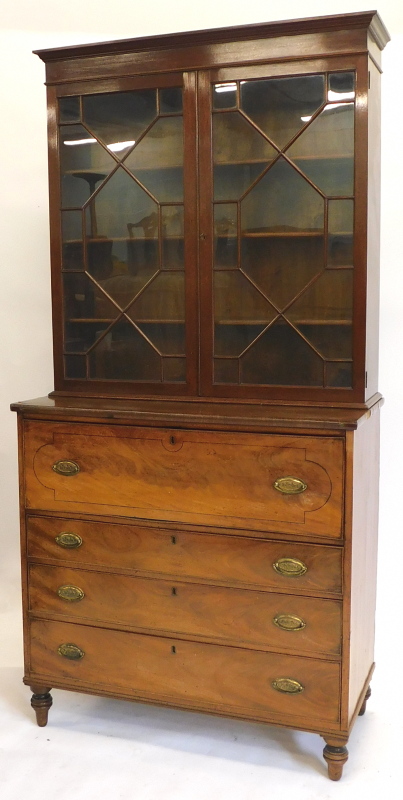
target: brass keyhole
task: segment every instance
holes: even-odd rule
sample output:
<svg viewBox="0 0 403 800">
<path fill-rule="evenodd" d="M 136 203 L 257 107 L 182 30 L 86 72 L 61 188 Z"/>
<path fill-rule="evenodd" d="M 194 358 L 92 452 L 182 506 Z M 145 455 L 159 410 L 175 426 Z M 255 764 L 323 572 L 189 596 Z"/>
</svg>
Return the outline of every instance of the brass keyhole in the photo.
<svg viewBox="0 0 403 800">
<path fill-rule="evenodd" d="M 169 440 L 171 445 L 174 445 L 175 443 L 175 437 L 172 435 L 171 435 Z"/>
<path fill-rule="evenodd" d="M 173 596 L 176 596 L 177 594 L 176 588 L 174 587 L 172 587 L 172 592 L 171 592 Z"/>
</svg>

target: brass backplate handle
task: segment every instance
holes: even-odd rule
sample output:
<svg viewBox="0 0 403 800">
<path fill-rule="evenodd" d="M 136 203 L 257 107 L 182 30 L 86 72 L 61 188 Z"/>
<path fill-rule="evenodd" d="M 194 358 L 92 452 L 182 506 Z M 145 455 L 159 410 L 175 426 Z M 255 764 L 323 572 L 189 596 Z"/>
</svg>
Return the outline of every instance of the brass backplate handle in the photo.
<svg viewBox="0 0 403 800">
<path fill-rule="evenodd" d="M 53 464 L 52 469 L 58 474 L 67 477 L 74 476 L 80 472 L 80 468 L 78 464 L 74 461 L 68 460 L 59 460 Z"/>
<path fill-rule="evenodd" d="M 83 650 L 76 645 L 71 643 L 63 643 L 58 648 L 58 654 L 70 660 L 79 660 L 83 658 L 85 654 Z"/>
<path fill-rule="evenodd" d="M 289 678 L 285 677 L 281 677 L 272 681 L 272 687 L 276 690 L 283 693 L 290 694 L 296 694 L 300 693 L 304 691 L 304 687 L 299 681 Z"/>
<path fill-rule="evenodd" d="M 286 557 L 279 559 L 273 563 L 273 568 L 277 573 L 286 577 L 299 577 L 305 574 L 308 569 L 306 565 L 301 561 L 297 559 Z"/>
<path fill-rule="evenodd" d="M 273 623 L 282 630 L 291 632 L 300 631 L 306 627 L 306 622 L 297 616 L 289 614 L 279 614 L 273 619 Z"/>
<path fill-rule="evenodd" d="M 57 595 L 62 599 L 71 602 L 77 602 L 82 600 L 85 595 L 83 590 L 79 587 L 69 584 L 60 586 L 57 591 Z"/>
<path fill-rule="evenodd" d="M 276 490 L 283 494 L 292 495 L 299 494 L 305 491 L 308 487 L 306 483 L 300 479 L 292 476 L 287 476 L 279 478 L 275 481 L 273 485 Z"/>
<path fill-rule="evenodd" d="M 83 540 L 79 535 L 72 532 L 64 531 L 55 537 L 56 543 L 60 546 L 66 549 L 75 549 L 79 547 L 83 544 Z"/>
</svg>

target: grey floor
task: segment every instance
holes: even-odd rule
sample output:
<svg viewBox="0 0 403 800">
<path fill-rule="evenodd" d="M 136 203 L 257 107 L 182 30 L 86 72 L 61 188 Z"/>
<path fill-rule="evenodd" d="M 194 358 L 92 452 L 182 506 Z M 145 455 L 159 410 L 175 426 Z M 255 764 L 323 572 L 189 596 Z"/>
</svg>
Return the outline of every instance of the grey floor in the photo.
<svg viewBox="0 0 403 800">
<path fill-rule="evenodd" d="M 29 705 L 30 691 L 22 683 L 22 649 L 18 584 L 12 580 L 7 591 L 3 581 L 0 590 L 0 800 L 97 800 L 101 797 L 129 800 L 259 800 L 265 799 L 324 800 L 331 798 L 378 800 L 385 795 L 391 800 L 401 800 L 398 782 L 402 735 L 402 693 L 398 659 L 391 667 L 388 629 L 382 628 L 380 645 L 383 652 L 373 682 L 373 694 L 364 717 L 358 719 L 349 742 L 350 757 L 340 784 L 328 781 L 322 755 L 323 741 L 316 735 L 279 729 L 272 727 L 55 690 L 48 726 L 41 729 L 34 724 L 34 715 Z M 389 616 L 390 634 L 397 621 Z"/>
</svg>

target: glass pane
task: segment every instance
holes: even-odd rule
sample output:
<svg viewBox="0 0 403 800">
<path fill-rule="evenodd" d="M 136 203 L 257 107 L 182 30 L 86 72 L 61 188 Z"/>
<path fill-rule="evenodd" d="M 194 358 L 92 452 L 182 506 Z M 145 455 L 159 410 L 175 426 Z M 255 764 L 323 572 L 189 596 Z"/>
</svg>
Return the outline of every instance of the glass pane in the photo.
<svg viewBox="0 0 403 800">
<path fill-rule="evenodd" d="M 84 269 L 83 248 L 82 211 L 63 211 L 61 215 L 62 229 L 62 268 L 66 270 L 80 270 Z"/>
<path fill-rule="evenodd" d="M 214 335 L 214 353 L 218 356 L 228 356 L 237 357 L 241 355 L 245 350 L 262 332 L 266 326 L 266 323 L 260 324 L 244 323 L 240 322 L 231 324 L 229 321 L 223 321 L 215 324 Z"/>
<path fill-rule="evenodd" d="M 330 362 L 326 364 L 326 385 L 331 387 L 352 388 L 352 362 L 336 362 L 332 363 Z"/>
<path fill-rule="evenodd" d="M 286 312 L 286 316 L 303 334 L 322 355 L 330 359 L 339 358 L 347 359 L 352 357 L 352 323 L 353 277 L 353 270 L 330 270 L 323 273 Z"/>
<path fill-rule="evenodd" d="M 214 196 L 216 200 L 231 200 L 238 199 L 276 156 L 277 152 L 260 133 L 255 130 L 238 112 L 213 115 L 213 149 L 214 171 Z"/>
<path fill-rule="evenodd" d="M 103 293 L 101 289 L 92 282 L 85 273 L 65 273 L 63 277 L 64 297 L 65 336 L 64 347 L 65 352 L 86 352 L 118 315 L 119 311 Z"/>
<path fill-rule="evenodd" d="M 181 113 L 183 108 L 182 93 L 182 88 L 178 87 L 170 87 L 159 90 L 160 112 L 162 114 Z"/>
<path fill-rule="evenodd" d="M 127 313 L 134 322 L 170 322 L 183 323 L 185 318 L 185 279 L 184 272 L 175 272 L 171 271 L 158 274 L 131 307 Z"/>
<path fill-rule="evenodd" d="M 287 151 L 287 156 L 294 160 L 296 164 L 325 195 L 334 196 L 352 195 L 354 186 L 354 103 L 327 104 L 321 113 L 306 129 Z"/>
<path fill-rule="evenodd" d="M 183 206 L 161 206 L 162 237 L 163 235 L 162 268 L 167 270 L 174 269 L 184 269 L 184 211 Z"/>
<path fill-rule="evenodd" d="M 323 199 L 294 168 L 281 157 L 260 180 L 242 202 L 241 207 L 242 232 L 244 236 L 258 236 L 269 233 L 287 233 L 291 235 L 296 232 L 312 233 L 323 232 L 324 224 L 324 203 Z"/>
<path fill-rule="evenodd" d="M 172 322 L 168 323 L 143 323 L 137 322 L 139 328 L 158 350 L 161 354 L 170 355 L 184 356 L 185 352 L 185 324 Z"/>
<path fill-rule="evenodd" d="M 275 318 L 277 312 L 240 271 L 229 271 L 219 270 L 214 275 L 214 296 L 215 322 L 227 321 L 233 323 L 248 321 L 252 324 L 267 324 Z"/>
<path fill-rule="evenodd" d="M 237 204 L 214 204 L 214 268 L 219 269 L 224 268 L 237 267 L 238 263 L 237 221 Z"/>
<path fill-rule="evenodd" d="M 59 122 L 80 122 L 80 97 L 66 97 L 59 99 Z"/>
<path fill-rule="evenodd" d="M 304 125 L 307 117 L 311 116 L 321 106 L 325 99 L 325 81 L 323 75 L 310 76 L 250 81 L 241 82 L 241 108 L 272 140 L 278 147 L 283 148 L 287 143 Z"/>
<path fill-rule="evenodd" d="M 137 291 L 157 270 L 159 265 L 158 244 L 158 207 L 149 196 L 121 167 L 114 174 L 99 191 L 86 209 L 88 270 L 97 280 L 104 281 L 113 279 L 112 284 L 108 284 L 108 293 L 112 294 L 111 287 L 115 285 L 117 278 L 132 276 L 140 278 L 135 285 Z"/>
<path fill-rule="evenodd" d="M 283 320 L 279 320 L 270 327 L 241 359 L 241 383 L 293 386 L 323 386 L 323 361 L 295 331 Z"/>
<path fill-rule="evenodd" d="M 182 383 L 186 381 L 186 362 L 185 358 L 162 358 L 163 368 L 163 380 L 166 382 L 177 382 Z"/>
<path fill-rule="evenodd" d="M 126 159 L 125 164 L 138 179 L 153 195 L 159 202 L 180 202 L 183 198 L 183 117 L 160 117 Z"/>
<path fill-rule="evenodd" d="M 157 115 L 156 94 L 156 89 L 148 89 L 129 92 L 119 92 L 107 94 L 83 96 L 83 121 L 108 148 L 119 158 L 123 158 L 139 137 Z"/>
<path fill-rule="evenodd" d="M 80 125 L 60 126 L 60 157 L 62 184 L 62 207 L 80 207 L 84 205 L 99 184 L 111 171 L 115 166 L 116 162 L 100 144 Z"/>
<path fill-rule="evenodd" d="M 139 332 L 127 321 L 123 321 L 114 325 L 110 332 L 105 335 L 89 354 L 89 369 L 91 378 L 115 380 L 156 381 L 161 381 L 161 358 Z"/>
<path fill-rule="evenodd" d="M 354 99 L 355 93 L 355 72 L 340 72 L 338 73 L 331 73 L 329 76 L 329 86 L 328 101 L 347 100 Z M 336 96 L 332 97 L 334 93 Z"/>
<path fill-rule="evenodd" d="M 283 235 L 261 236 L 242 236 L 242 250 L 241 261 L 242 269 L 265 294 L 268 298 L 279 310 L 283 310 L 310 281 L 324 268 L 324 237 L 322 233 L 309 236 L 292 236 L 287 231 Z"/>
<path fill-rule="evenodd" d="M 66 378 L 75 379 L 86 379 L 87 375 L 86 357 L 81 355 L 66 355 L 64 358 L 64 364 L 65 368 L 64 370 Z"/>
<path fill-rule="evenodd" d="M 237 103 L 237 98 L 236 83 L 232 82 L 227 82 L 225 83 L 218 83 L 213 86 L 213 105 L 214 109 L 224 109 L 236 107 Z"/>
<path fill-rule="evenodd" d="M 238 360 L 230 359 L 214 359 L 214 383 L 226 383 L 239 384 L 239 364 Z"/>
<path fill-rule="evenodd" d="M 353 264 L 353 235 L 354 213 L 354 201 L 350 200 L 330 200 L 328 206 L 328 267 L 351 267 Z"/>
</svg>

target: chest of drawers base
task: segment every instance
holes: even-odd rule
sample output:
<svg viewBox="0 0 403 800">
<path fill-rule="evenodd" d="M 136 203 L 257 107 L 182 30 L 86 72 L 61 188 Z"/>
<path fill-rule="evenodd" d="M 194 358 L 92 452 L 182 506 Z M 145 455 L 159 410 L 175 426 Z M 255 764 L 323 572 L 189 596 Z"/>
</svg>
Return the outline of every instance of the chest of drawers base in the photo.
<svg viewBox="0 0 403 800">
<path fill-rule="evenodd" d="M 365 709 L 373 667 L 373 637 L 376 531 L 378 406 L 337 429 L 325 421 L 307 428 L 269 423 L 257 432 L 242 430 L 200 430 L 186 426 L 167 428 L 139 425 L 135 418 L 82 420 L 70 413 L 53 418 L 19 405 L 22 542 L 24 598 L 25 683 L 30 686 L 38 725 L 46 725 L 54 687 L 263 722 L 317 733 L 325 738 L 324 754 L 332 780 L 338 780 L 348 756 L 346 745 L 353 722 Z"/>
</svg>

